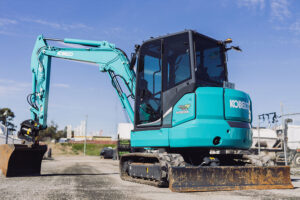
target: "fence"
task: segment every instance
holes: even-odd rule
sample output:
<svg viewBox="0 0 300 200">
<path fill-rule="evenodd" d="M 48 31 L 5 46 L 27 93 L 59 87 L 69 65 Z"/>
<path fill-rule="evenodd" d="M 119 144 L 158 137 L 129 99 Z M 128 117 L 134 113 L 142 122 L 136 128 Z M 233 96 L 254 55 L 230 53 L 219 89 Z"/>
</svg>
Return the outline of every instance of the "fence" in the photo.
<svg viewBox="0 0 300 200">
<path fill-rule="evenodd" d="M 92 140 L 87 140 L 86 143 L 89 144 L 103 144 L 116 145 L 117 143 L 117 141 L 106 141 Z M 69 143 L 77 144 L 81 144 L 85 142 L 83 141 L 69 141 Z"/>
<path fill-rule="evenodd" d="M 4 125 L 0 124 L 0 144 L 6 144 L 6 127 Z M 21 142 L 21 140 L 19 139 L 13 138 L 13 134 L 12 137 L 10 134 L 8 137 L 8 144 L 20 144 Z"/>
</svg>

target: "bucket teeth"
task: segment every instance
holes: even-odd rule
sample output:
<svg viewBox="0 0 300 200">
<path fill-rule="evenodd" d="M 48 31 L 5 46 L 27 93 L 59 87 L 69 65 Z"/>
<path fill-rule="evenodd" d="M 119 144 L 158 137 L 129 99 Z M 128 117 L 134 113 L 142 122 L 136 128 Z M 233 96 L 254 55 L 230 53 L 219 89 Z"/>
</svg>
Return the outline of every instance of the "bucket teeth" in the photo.
<svg viewBox="0 0 300 200">
<path fill-rule="evenodd" d="M 225 167 L 172 167 L 170 170 L 169 183 L 169 187 L 172 191 L 177 192 L 207 191 L 230 190 L 262 189 L 292 189 L 293 187 L 290 177 L 290 169 L 288 166 L 264 167 L 249 167 L 245 166 L 235 167 L 223 166 Z"/>
<path fill-rule="evenodd" d="M 25 176 L 40 175 L 41 165 L 41 164 L 44 154 L 47 150 L 47 145 L 31 146 L 16 144 L 3 144 L 5 145 L 0 145 L 0 168 L 3 174 L 7 177 L 21 176 Z"/>
</svg>

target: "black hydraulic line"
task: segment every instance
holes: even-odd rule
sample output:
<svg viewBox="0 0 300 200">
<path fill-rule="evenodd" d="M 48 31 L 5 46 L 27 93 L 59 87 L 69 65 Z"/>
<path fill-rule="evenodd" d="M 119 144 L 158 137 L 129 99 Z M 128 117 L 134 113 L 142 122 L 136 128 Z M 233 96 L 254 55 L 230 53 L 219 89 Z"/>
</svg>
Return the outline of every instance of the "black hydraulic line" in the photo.
<svg viewBox="0 0 300 200">
<path fill-rule="evenodd" d="M 41 50 L 47 46 L 42 46 L 44 47 L 40 47 L 37 52 L 36 54 L 38 62 L 39 62 L 40 67 L 41 67 L 45 68 L 44 67 L 42 63 L 39 58 L 40 52 L 43 51 Z"/>
<path fill-rule="evenodd" d="M 29 105 L 37 110 L 38 110 L 38 106 L 36 105 L 37 104 L 32 102 L 32 97 L 34 94 L 33 92 L 31 95 L 30 93 L 27 97 L 27 101 Z"/>
<path fill-rule="evenodd" d="M 117 81 L 116 76 L 112 71 L 108 71 L 110 76 L 111 76 L 112 80 L 112 84 L 113 86 L 117 91 L 119 95 L 120 96 L 121 96 L 123 92 L 121 87 L 120 86 L 119 82 Z"/>
<path fill-rule="evenodd" d="M 127 55 L 122 49 L 118 48 L 115 48 L 118 50 L 122 52 L 125 56 L 128 62 L 129 62 L 128 56 Z"/>
<path fill-rule="evenodd" d="M 110 71 L 109 73 L 112 79 L 112 84 L 113 86 L 117 91 L 120 97 L 122 95 L 123 91 L 120 85 L 118 79 L 117 81 L 117 77 L 119 77 L 123 79 L 128 88 L 129 88 L 128 85 L 128 84 L 123 77 L 119 75 L 115 75 L 114 73 Z M 133 99 L 135 99 L 135 98 L 132 92 L 132 87 L 130 93 L 127 97 L 127 98 L 130 97 Z"/>
</svg>

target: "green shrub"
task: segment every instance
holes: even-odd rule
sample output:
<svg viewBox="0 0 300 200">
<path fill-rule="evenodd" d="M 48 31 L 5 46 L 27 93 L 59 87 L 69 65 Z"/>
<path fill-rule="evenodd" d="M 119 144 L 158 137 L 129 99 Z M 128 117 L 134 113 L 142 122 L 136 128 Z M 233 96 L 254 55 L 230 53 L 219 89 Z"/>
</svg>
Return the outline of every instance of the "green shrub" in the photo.
<svg viewBox="0 0 300 200">
<path fill-rule="evenodd" d="M 100 151 L 105 147 L 110 147 L 115 148 L 116 146 L 117 145 L 101 144 L 86 144 L 86 155 L 94 156 L 98 156 L 100 155 Z M 79 144 L 65 143 L 64 145 L 72 146 L 72 151 L 76 154 L 83 153 L 84 151 L 84 144 Z"/>
</svg>

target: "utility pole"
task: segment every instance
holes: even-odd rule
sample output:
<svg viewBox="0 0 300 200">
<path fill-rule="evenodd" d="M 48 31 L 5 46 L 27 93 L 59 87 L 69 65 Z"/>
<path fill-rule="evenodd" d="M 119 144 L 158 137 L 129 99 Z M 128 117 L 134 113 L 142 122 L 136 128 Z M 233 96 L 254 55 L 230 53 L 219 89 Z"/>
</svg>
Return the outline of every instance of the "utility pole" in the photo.
<svg viewBox="0 0 300 200">
<path fill-rule="evenodd" d="M 287 150 L 288 146 L 287 147 L 288 143 L 288 123 L 294 122 L 293 121 L 293 120 L 289 118 L 288 118 L 284 120 L 284 128 L 283 132 L 284 138 L 284 149 L 285 163 L 286 167 L 288 165 L 287 158 L 287 154 L 288 148 Z"/>
<path fill-rule="evenodd" d="M 7 123 L 7 119 L 8 111 L 6 110 L 3 115 L 4 115 L 4 119 L 5 119 L 4 123 L 6 136 L 6 144 L 8 144 L 8 132 Z"/>
<path fill-rule="evenodd" d="M 287 163 L 287 153 L 286 138 L 286 133 L 284 132 L 286 132 L 285 128 L 286 130 L 286 126 L 283 115 L 284 114 L 283 111 L 283 104 L 281 101 L 280 105 L 281 111 L 281 124 L 282 128 L 283 144 L 284 150 L 285 166 L 289 165 Z"/>
<path fill-rule="evenodd" d="M 84 156 L 86 156 L 86 147 L 87 133 L 87 125 L 88 115 L 86 115 L 85 126 L 85 135 L 84 148 Z"/>
<path fill-rule="evenodd" d="M 260 117 L 258 117 L 258 155 L 260 155 L 260 149 L 261 151 L 260 144 Z"/>
</svg>

